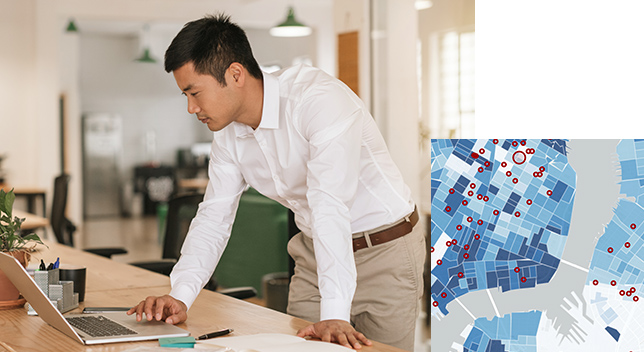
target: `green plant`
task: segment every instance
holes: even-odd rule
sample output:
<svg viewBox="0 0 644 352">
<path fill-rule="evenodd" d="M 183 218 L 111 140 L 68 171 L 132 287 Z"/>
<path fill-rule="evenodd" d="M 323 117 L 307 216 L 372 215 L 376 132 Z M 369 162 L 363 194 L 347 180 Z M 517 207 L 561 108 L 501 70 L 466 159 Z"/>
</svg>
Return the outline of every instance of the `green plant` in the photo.
<svg viewBox="0 0 644 352">
<path fill-rule="evenodd" d="M 40 238 L 37 234 L 33 233 L 23 235 L 20 230 L 21 225 L 25 220 L 24 218 L 14 217 L 12 215 L 13 204 L 15 199 L 15 195 L 13 190 L 6 192 L 0 188 L 0 252 L 9 252 L 29 249 L 25 247 L 31 243 L 38 243 L 43 244 Z"/>
</svg>

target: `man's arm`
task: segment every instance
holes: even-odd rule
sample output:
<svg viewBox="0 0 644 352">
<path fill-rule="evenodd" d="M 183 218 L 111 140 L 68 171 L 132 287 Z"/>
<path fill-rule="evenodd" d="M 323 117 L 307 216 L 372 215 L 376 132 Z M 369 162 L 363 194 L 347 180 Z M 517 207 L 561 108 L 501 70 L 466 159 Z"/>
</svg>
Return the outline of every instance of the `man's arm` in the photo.
<svg viewBox="0 0 644 352">
<path fill-rule="evenodd" d="M 324 94 L 314 93 L 300 112 L 301 119 L 299 125 L 300 130 L 309 142 L 309 160 L 307 164 L 307 199 L 311 212 L 311 228 L 317 265 L 318 281 L 321 296 L 320 309 L 321 313 L 319 322 L 298 331 L 298 336 L 311 336 L 359 349 L 362 343 L 366 345 L 372 344 L 364 335 L 354 329 L 349 322 L 352 298 L 355 292 L 357 276 L 353 254 L 350 210 L 356 195 L 360 174 L 360 157 L 362 142 L 362 126 L 365 111 L 359 99 L 339 83 L 324 86 Z"/>
</svg>

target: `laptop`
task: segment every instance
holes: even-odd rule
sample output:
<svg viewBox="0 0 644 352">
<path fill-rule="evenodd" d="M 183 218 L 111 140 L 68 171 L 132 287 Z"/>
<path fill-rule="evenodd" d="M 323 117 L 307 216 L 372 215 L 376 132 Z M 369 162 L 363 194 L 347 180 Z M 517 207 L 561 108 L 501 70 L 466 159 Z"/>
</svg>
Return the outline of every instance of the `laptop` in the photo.
<svg viewBox="0 0 644 352">
<path fill-rule="evenodd" d="M 22 265 L 15 258 L 0 252 L 0 268 L 44 321 L 71 338 L 82 344 L 98 344 L 150 340 L 168 337 L 177 337 L 190 336 L 189 332 L 176 326 L 160 321 L 148 321 L 144 319 L 140 322 L 136 321 L 135 315 L 128 316 L 125 312 L 120 312 L 93 314 L 68 314 L 63 316 L 38 286 Z"/>
</svg>

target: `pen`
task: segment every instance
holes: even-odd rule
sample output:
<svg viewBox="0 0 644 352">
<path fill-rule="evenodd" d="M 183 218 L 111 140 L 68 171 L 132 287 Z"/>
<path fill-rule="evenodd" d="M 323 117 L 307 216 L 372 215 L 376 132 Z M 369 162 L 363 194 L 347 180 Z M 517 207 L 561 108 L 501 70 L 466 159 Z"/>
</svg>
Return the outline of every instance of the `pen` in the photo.
<svg viewBox="0 0 644 352">
<path fill-rule="evenodd" d="M 39 269 L 42 270 L 46 270 L 46 267 L 44 262 L 41 258 Z"/>
<path fill-rule="evenodd" d="M 224 330 L 217 331 L 199 336 L 197 339 L 197 340 L 201 340 L 213 338 L 226 335 L 233 332 L 235 330 L 231 329 L 222 329 Z"/>
</svg>

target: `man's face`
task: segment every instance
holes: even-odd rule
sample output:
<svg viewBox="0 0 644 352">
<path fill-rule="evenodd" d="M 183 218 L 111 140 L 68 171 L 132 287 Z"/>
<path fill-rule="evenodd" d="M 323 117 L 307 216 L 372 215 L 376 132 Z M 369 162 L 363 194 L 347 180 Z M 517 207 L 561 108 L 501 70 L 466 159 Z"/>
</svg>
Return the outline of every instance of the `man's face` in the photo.
<svg viewBox="0 0 644 352">
<path fill-rule="evenodd" d="M 179 87 L 187 97 L 188 101 L 188 113 L 195 114 L 202 123 L 206 124 L 211 131 L 218 131 L 222 129 L 238 118 L 240 109 L 239 98 L 235 91 L 234 86 L 227 84 L 224 88 L 212 75 L 205 75 L 195 72 L 193 62 L 188 62 L 178 69 L 174 70 L 173 74 Z M 227 83 L 229 74 L 228 71 L 226 75 Z"/>
</svg>

